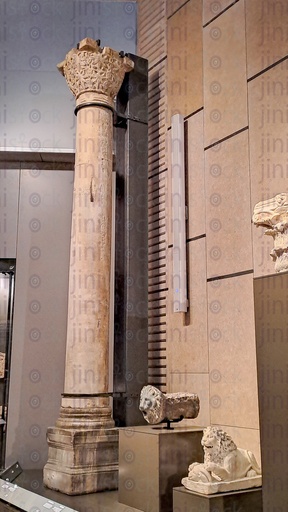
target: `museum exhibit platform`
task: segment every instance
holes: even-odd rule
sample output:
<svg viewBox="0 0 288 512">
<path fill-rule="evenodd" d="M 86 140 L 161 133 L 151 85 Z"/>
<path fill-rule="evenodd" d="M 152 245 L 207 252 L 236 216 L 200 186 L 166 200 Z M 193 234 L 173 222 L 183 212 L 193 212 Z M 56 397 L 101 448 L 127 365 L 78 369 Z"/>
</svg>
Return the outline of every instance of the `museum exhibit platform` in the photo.
<svg viewBox="0 0 288 512">
<path fill-rule="evenodd" d="M 183 486 L 173 488 L 173 512 L 231 512 L 235 511 L 248 512 L 262 512 L 262 488 L 258 488 L 206 495 L 188 490 Z"/>
<path fill-rule="evenodd" d="M 204 428 L 196 427 L 184 427 L 176 426 L 172 429 L 164 429 L 165 423 L 153 427 L 149 426 L 126 427 L 119 430 L 119 487 L 118 494 L 120 503 L 127 505 L 146 512 L 173 512 L 173 487 L 179 486 L 182 478 L 187 475 L 188 467 L 193 461 L 203 461 L 203 451 L 201 443 Z"/>
<path fill-rule="evenodd" d="M 78 512 L 140 512 L 135 509 L 123 505 L 118 502 L 118 490 L 70 496 L 50 489 L 43 485 L 43 470 L 25 470 L 12 482 L 7 482 L 2 480 L 0 484 L 0 511 L 7 511 L 40 512 Z"/>
</svg>

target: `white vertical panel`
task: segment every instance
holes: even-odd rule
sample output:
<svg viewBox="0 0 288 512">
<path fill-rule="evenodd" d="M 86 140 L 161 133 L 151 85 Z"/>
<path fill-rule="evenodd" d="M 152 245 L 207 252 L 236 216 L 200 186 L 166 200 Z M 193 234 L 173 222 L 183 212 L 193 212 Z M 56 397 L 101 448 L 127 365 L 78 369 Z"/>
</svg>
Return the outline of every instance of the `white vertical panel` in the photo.
<svg viewBox="0 0 288 512">
<path fill-rule="evenodd" d="M 187 312 L 187 283 L 186 260 L 186 235 L 185 190 L 185 166 L 184 143 L 184 117 L 179 114 L 174 114 L 171 119 L 171 164 L 172 186 L 172 195 L 171 199 L 172 205 L 172 229 L 173 251 L 173 312 Z"/>
</svg>

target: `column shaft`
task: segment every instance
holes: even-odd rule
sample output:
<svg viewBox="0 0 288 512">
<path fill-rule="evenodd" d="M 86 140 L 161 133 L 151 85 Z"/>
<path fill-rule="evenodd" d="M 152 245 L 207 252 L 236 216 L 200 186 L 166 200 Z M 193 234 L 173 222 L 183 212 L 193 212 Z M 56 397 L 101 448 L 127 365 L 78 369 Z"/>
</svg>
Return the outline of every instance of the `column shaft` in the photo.
<svg viewBox="0 0 288 512">
<path fill-rule="evenodd" d="M 77 118 L 76 159 L 75 165 L 74 194 L 70 259 L 67 344 L 64 393 L 74 394 L 93 394 L 108 392 L 109 318 L 111 245 L 112 167 L 112 112 L 104 107 L 84 107 L 78 111 Z"/>
</svg>

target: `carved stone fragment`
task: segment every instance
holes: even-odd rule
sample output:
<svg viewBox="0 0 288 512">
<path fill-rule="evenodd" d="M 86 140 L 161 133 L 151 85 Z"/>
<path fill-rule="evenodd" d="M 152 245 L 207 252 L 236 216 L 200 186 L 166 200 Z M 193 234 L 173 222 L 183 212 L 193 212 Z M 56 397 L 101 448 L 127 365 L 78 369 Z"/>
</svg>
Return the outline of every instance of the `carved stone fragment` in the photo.
<svg viewBox="0 0 288 512">
<path fill-rule="evenodd" d="M 281 193 L 270 199 L 257 203 L 255 206 L 252 220 L 257 227 L 262 226 L 266 228 L 265 234 L 273 237 L 274 241 L 274 247 L 270 253 L 275 263 L 275 272 L 288 271 L 288 193 Z"/>
<path fill-rule="evenodd" d="M 199 415 L 200 404 L 198 394 L 182 393 L 176 393 L 164 394 L 154 386 L 148 385 L 143 387 L 140 396 L 140 403 L 139 407 L 146 421 L 150 424 L 158 424 L 164 421 L 170 422 L 185 418 L 195 418 Z"/>
<path fill-rule="evenodd" d="M 97 42 L 90 38 L 86 38 L 79 42 L 77 47 L 70 50 L 67 54 L 65 60 L 56 65 L 65 78 L 68 86 L 75 97 L 77 106 L 82 105 L 82 95 L 84 103 L 100 101 L 102 105 L 113 107 L 113 101 L 121 86 L 125 73 L 133 69 L 134 64 L 129 58 L 120 56 L 120 53 L 108 47 L 101 48 Z"/>
</svg>

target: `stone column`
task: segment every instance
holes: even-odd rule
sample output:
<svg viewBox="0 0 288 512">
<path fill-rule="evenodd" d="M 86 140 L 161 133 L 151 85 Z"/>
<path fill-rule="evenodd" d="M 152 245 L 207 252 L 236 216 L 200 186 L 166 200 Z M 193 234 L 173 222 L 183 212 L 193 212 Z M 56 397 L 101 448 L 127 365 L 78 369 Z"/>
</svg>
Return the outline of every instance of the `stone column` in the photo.
<svg viewBox="0 0 288 512">
<path fill-rule="evenodd" d="M 266 228 L 265 234 L 272 236 L 274 240 L 274 247 L 270 254 L 275 262 L 275 272 L 282 272 L 288 270 L 288 194 L 284 193 L 277 195 L 274 197 L 265 201 L 260 202 L 255 205 L 253 215 L 253 221 L 256 226 L 262 226 Z"/>
<path fill-rule="evenodd" d="M 109 320 L 111 246 L 113 113 L 114 98 L 119 90 L 125 74 L 133 68 L 133 62 L 110 48 L 101 49 L 97 41 L 86 38 L 67 54 L 66 59 L 58 65 L 76 99 L 77 126 L 70 263 L 65 384 L 60 415 L 55 427 L 48 429 L 48 461 L 44 469 L 44 485 L 68 494 L 80 494 L 118 488 L 118 432 L 114 427 L 108 393 L 109 361 Z"/>
</svg>

